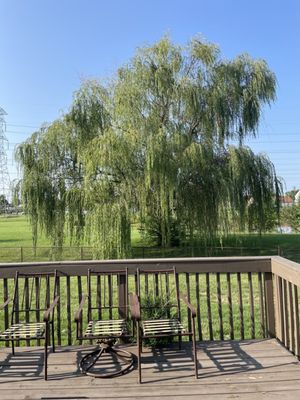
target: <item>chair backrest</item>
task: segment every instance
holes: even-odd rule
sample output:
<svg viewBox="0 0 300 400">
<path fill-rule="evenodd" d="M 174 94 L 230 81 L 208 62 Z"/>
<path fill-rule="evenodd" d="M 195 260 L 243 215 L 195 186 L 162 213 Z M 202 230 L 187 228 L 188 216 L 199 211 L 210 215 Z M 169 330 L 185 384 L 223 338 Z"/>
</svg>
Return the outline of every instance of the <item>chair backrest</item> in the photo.
<svg viewBox="0 0 300 400">
<path fill-rule="evenodd" d="M 176 273 L 176 267 L 171 268 L 157 269 L 154 270 L 141 268 L 137 268 L 137 292 L 140 301 L 141 315 L 141 319 L 147 319 L 170 318 L 175 317 L 180 319 L 180 310 L 179 287 L 178 277 Z"/>
<path fill-rule="evenodd" d="M 43 316 L 41 313 L 48 308 L 57 294 L 57 287 L 58 275 L 56 269 L 54 272 L 24 273 L 16 271 L 11 319 L 12 324 L 22 321 L 31 322 L 39 322 L 43 320 Z"/>
<path fill-rule="evenodd" d="M 111 270 L 98 272 L 91 269 L 88 270 L 88 312 L 87 317 L 89 321 L 94 320 L 121 319 L 127 319 L 128 315 L 128 269 L 125 268 L 121 270 Z"/>
</svg>

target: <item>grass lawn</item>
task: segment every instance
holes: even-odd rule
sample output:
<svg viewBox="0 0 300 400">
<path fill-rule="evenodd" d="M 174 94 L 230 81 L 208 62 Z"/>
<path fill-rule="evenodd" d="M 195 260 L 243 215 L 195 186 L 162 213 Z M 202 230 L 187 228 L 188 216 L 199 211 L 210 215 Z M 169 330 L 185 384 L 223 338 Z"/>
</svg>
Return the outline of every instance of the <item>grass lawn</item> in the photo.
<svg viewBox="0 0 300 400">
<path fill-rule="evenodd" d="M 290 258 L 296 261 L 300 261 L 300 234 L 290 234 L 270 233 L 262 235 L 254 234 L 233 234 L 223 239 L 222 246 L 229 249 L 221 250 L 213 254 L 203 252 L 200 248 L 203 247 L 200 243 L 193 247 L 200 249 L 194 253 L 196 256 L 211 255 L 264 255 L 277 254 L 279 246 L 283 256 Z M 0 262 L 15 261 L 22 259 L 29 262 L 33 257 L 31 229 L 29 221 L 26 216 L 11 216 L 9 217 L 0 217 Z M 172 256 L 176 257 L 188 255 L 192 255 L 189 248 L 155 249 L 148 249 L 149 244 L 140 234 L 137 225 L 133 225 L 132 230 L 132 245 L 142 248 L 144 245 L 144 249 L 134 249 L 133 257 L 147 257 Z M 52 256 L 50 244 L 49 240 L 42 234 L 39 235 L 37 253 L 34 260 L 49 260 Z M 75 248 L 71 249 L 66 242 L 66 246 L 63 256 L 66 259 L 78 259 L 82 258 L 87 259 L 91 258 L 91 253 L 87 247 L 80 254 L 80 249 Z M 246 250 L 232 249 L 229 248 L 242 248 Z M 216 247 L 221 247 L 220 243 L 216 243 Z"/>
</svg>

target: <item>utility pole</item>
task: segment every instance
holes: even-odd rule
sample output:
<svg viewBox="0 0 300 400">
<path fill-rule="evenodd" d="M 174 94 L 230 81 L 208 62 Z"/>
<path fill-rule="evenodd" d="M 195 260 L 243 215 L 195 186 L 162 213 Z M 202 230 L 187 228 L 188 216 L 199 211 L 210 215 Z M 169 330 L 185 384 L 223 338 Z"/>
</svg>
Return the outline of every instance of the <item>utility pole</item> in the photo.
<svg viewBox="0 0 300 400">
<path fill-rule="evenodd" d="M 10 196 L 10 179 L 8 171 L 7 158 L 6 150 L 8 147 L 8 141 L 5 135 L 6 126 L 5 119 L 6 112 L 0 107 L 0 195 L 4 195 L 4 199 L 8 200 Z M 7 205 L 4 200 L 4 213 L 8 212 L 7 211 Z"/>
</svg>

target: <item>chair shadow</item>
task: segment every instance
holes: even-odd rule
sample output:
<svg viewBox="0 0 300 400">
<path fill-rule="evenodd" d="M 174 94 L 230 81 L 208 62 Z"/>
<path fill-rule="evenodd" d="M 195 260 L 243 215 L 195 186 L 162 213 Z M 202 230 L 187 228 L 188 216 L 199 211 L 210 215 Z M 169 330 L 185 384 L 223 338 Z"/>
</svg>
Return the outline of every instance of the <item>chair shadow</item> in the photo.
<svg viewBox="0 0 300 400">
<path fill-rule="evenodd" d="M 198 343 L 197 349 L 198 367 L 198 379 L 243 373 L 252 371 L 272 369 L 275 366 L 264 366 L 255 358 L 245 351 L 241 346 L 245 347 L 245 343 L 241 343 L 232 341 L 224 342 L 206 342 Z M 194 373 L 193 355 L 191 343 L 184 343 L 181 351 L 175 346 L 159 349 L 151 349 L 146 357 L 143 351 L 142 369 L 153 370 L 153 374 L 161 375 L 156 379 L 152 379 L 148 382 L 158 382 L 172 380 L 177 380 L 180 372 L 180 378 L 192 377 Z M 290 365 L 291 361 L 286 363 L 276 364 L 278 366 L 283 366 Z M 166 374 L 174 371 L 174 377 L 168 375 Z"/>
<path fill-rule="evenodd" d="M 198 355 L 203 352 L 214 365 L 199 369 L 198 379 L 204 379 L 210 377 L 222 376 L 227 375 L 231 375 L 248 372 L 259 370 L 265 370 L 274 368 L 274 366 L 263 366 L 257 359 L 253 357 L 242 348 L 241 345 L 244 347 L 251 344 L 250 342 L 225 341 L 223 342 L 212 342 L 202 343 L 198 348 Z M 286 363 L 276 364 L 276 366 L 283 366 L 290 365 L 291 361 Z M 296 360 L 293 364 L 299 364 Z"/>
<path fill-rule="evenodd" d="M 160 373 L 160 377 L 155 377 L 155 379 L 151 379 L 151 382 L 157 382 L 173 380 L 178 380 L 178 374 L 180 371 L 180 378 L 185 378 L 194 376 L 194 360 L 192 348 L 191 344 L 182 343 L 182 348 L 178 349 L 178 344 L 174 343 L 166 347 L 150 348 L 152 349 L 143 350 L 142 355 L 142 369 L 145 370 L 149 368 L 155 375 Z M 162 376 L 166 373 L 169 373 L 174 371 L 174 376 Z M 146 383 L 146 382 L 143 377 L 143 382 Z M 147 367 L 150 363 L 151 365 Z"/>
<path fill-rule="evenodd" d="M 21 377 L 27 380 L 32 380 L 38 377 L 44 378 L 44 350 L 42 347 L 40 352 L 36 352 L 36 348 L 34 352 L 27 349 L 26 351 L 22 351 L 18 348 L 16 348 L 14 356 L 12 353 L 7 354 L 6 358 L 0 363 L 0 371 L 1 377 L 14 378 L 19 378 Z M 1 383 L 5 383 L 5 381 L 1 380 Z"/>
</svg>

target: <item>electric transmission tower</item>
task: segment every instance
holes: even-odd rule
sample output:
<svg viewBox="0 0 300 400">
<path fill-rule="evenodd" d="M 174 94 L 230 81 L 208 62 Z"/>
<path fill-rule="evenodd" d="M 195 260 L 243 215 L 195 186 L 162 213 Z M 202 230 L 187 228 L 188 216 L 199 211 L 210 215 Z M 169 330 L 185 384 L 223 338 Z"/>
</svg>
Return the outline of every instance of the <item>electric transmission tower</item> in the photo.
<svg viewBox="0 0 300 400">
<path fill-rule="evenodd" d="M 5 135 L 6 125 L 4 116 L 8 114 L 0 107 L 0 196 L 3 195 L 4 197 L 4 212 L 6 212 L 7 204 L 5 200 L 8 200 L 10 193 L 10 180 L 8 171 L 7 160 L 6 148 L 8 148 L 8 141 Z"/>
</svg>

